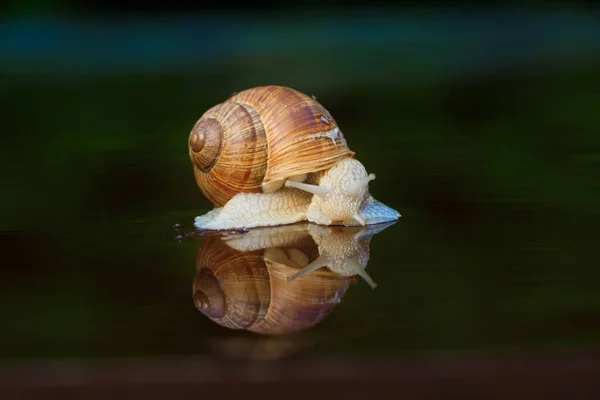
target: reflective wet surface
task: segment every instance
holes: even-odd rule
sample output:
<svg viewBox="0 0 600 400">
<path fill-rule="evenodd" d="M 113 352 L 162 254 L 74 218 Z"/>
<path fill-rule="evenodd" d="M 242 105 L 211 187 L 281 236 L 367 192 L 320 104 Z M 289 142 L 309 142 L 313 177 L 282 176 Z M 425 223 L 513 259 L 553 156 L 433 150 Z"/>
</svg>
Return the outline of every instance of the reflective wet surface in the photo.
<svg viewBox="0 0 600 400">
<path fill-rule="evenodd" d="M 599 272 L 587 261 L 593 259 L 597 218 L 587 215 L 546 213 L 525 205 L 480 204 L 457 219 L 447 210 L 432 207 L 429 216 L 404 208 L 402 219 L 373 236 L 380 226 L 367 229 L 319 227 L 311 224 L 202 235 L 191 227 L 194 214 L 168 216 L 166 221 L 114 221 L 81 237 L 64 231 L 63 236 L 15 232 L 2 234 L 4 250 L 3 311 L 10 322 L 2 332 L 1 353 L 10 358 L 139 357 L 162 355 L 247 356 L 247 348 L 234 355 L 237 343 L 265 342 L 264 334 L 294 331 L 303 350 L 293 353 L 299 356 L 332 355 L 405 354 L 439 352 L 532 352 L 596 346 L 600 331 L 597 321 Z M 292 277 L 322 257 L 330 257 L 337 269 L 321 268 L 289 282 Z"/>
<path fill-rule="evenodd" d="M 28 388 L 26 393 L 63 396 L 74 393 L 125 393 L 187 397 L 187 389 L 231 396 L 253 389 L 284 392 L 301 383 L 303 388 L 294 393 L 300 397 L 316 391 L 343 393 L 350 399 L 395 389 L 407 396 L 443 396 L 447 391 L 485 396 L 490 391 L 518 396 L 524 388 L 541 396 L 566 390 L 585 396 L 594 392 L 593 378 L 600 367 L 596 351 L 600 329 L 597 319 L 598 272 L 578 261 L 594 255 L 592 231 L 597 221 L 572 214 L 553 217 L 534 210 L 479 205 L 490 212 L 468 222 L 440 224 L 425 229 L 427 218 L 409 209 L 396 224 L 363 228 L 328 228 L 307 224 L 233 232 L 202 234 L 193 230 L 188 216 L 169 215 L 169 224 L 135 221 L 136 233 L 124 229 L 110 237 L 96 237 L 77 253 L 61 251 L 60 244 L 74 244 L 69 234 L 53 243 L 25 233 L 2 235 L 11 268 L 5 268 L 3 307 L 10 322 L 2 332 L 3 372 L 0 386 Z M 370 280 L 343 269 L 321 268 L 292 280 L 294 276 L 325 255 L 336 265 L 362 266 Z M 72 256 L 86 268 L 73 268 Z M 360 388 L 346 388 L 348 382 L 359 384 Z M 33 242 L 40 251 L 30 251 Z"/>
</svg>

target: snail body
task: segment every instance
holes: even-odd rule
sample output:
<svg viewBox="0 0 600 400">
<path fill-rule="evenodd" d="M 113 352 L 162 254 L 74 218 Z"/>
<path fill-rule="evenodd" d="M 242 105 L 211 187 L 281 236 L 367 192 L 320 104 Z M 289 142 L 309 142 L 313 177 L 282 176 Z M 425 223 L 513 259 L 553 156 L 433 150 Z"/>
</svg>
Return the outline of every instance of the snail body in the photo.
<svg viewBox="0 0 600 400">
<path fill-rule="evenodd" d="M 356 160 L 336 122 L 327 110 L 314 99 L 293 89 L 279 86 L 264 86 L 246 90 L 211 108 L 197 121 L 189 136 L 189 151 L 196 181 L 203 193 L 217 208 L 195 219 L 195 225 L 200 229 L 226 229 L 281 225 L 307 220 L 322 225 L 365 225 L 396 220 L 400 216 L 398 212 L 375 200 L 368 192 L 368 183 L 376 177 L 367 173 L 363 165 Z"/>
</svg>

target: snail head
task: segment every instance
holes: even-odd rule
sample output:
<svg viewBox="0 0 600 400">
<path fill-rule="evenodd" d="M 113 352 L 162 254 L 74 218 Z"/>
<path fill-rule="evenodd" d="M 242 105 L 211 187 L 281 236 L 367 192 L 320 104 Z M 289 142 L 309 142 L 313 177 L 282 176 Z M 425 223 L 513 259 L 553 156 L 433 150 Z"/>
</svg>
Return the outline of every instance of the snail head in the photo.
<svg viewBox="0 0 600 400">
<path fill-rule="evenodd" d="M 307 217 L 309 221 L 325 225 L 337 224 L 350 225 L 360 225 L 364 226 L 367 222 L 361 214 L 363 206 L 369 194 L 368 189 L 369 182 L 375 179 L 375 174 L 367 174 L 363 165 L 353 158 L 346 158 L 328 171 L 321 179 L 318 186 L 287 181 L 285 185 L 311 192 L 314 196 L 307 212 Z"/>
</svg>

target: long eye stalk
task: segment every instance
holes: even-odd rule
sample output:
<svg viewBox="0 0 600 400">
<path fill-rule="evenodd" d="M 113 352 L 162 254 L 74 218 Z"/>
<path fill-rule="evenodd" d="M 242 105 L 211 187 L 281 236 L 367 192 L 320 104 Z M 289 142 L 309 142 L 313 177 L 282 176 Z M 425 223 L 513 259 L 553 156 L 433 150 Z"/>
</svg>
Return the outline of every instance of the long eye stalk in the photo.
<svg viewBox="0 0 600 400">
<path fill-rule="evenodd" d="M 330 190 L 326 188 L 315 185 L 307 184 L 290 180 L 289 179 L 285 181 L 285 186 L 295 188 L 314 194 L 318 196 L 323 197 L 327 196 L 330 192 Z"/>
</svg>

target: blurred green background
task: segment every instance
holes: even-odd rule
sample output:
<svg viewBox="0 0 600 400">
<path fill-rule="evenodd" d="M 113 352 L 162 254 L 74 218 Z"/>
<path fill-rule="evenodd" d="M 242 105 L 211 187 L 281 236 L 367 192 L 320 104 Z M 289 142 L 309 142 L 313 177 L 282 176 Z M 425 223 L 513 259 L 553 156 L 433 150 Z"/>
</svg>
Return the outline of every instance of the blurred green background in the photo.
<svg viewBox="0 0 600 400">
<path fill-rule="evenodd" d="M 316 97 L 336 119 L 356 156 L 378 178 L 370 186 L 375 197 L 402 212 L 402 220 L 373 239 L 369 274 L 381 285 L 373 292 L 365 283 L 353 286 L 330 316 L 310 332 L 318 338 L 307 354 L 398 354 L 415 351 L 486 351 L 597 346 L 600 338 L 600 287 L 597 254 L 600 195 L 600 28 L 597 10 L 583 3 L 530 8 L 520 6 L 477 10 L 426 2 L 417 7 L 363 6 L 356 4 L 310 8 L 169 9 L 166 5 L 147 13 L 134 8 L 123 10 L 41 1 L 8 3 L 0 25 L 0 103 L 2 111 L 0 230 L 1 265 L 0 312 L 5 319 L 0 334 L 0 358 L 133 357 L 155 355 L 203 355 L 211 353 L 210 338 L 256 335 L 227 331 L 194 310 L 191 291 L 198 240 L 177 241 L 173 224 L 186 224 L 212 207 L 195 185 L 187 150 L 188 132 L 204 111 L 242 89 L 269 84 L 286 85 Z"/>
</svg>

